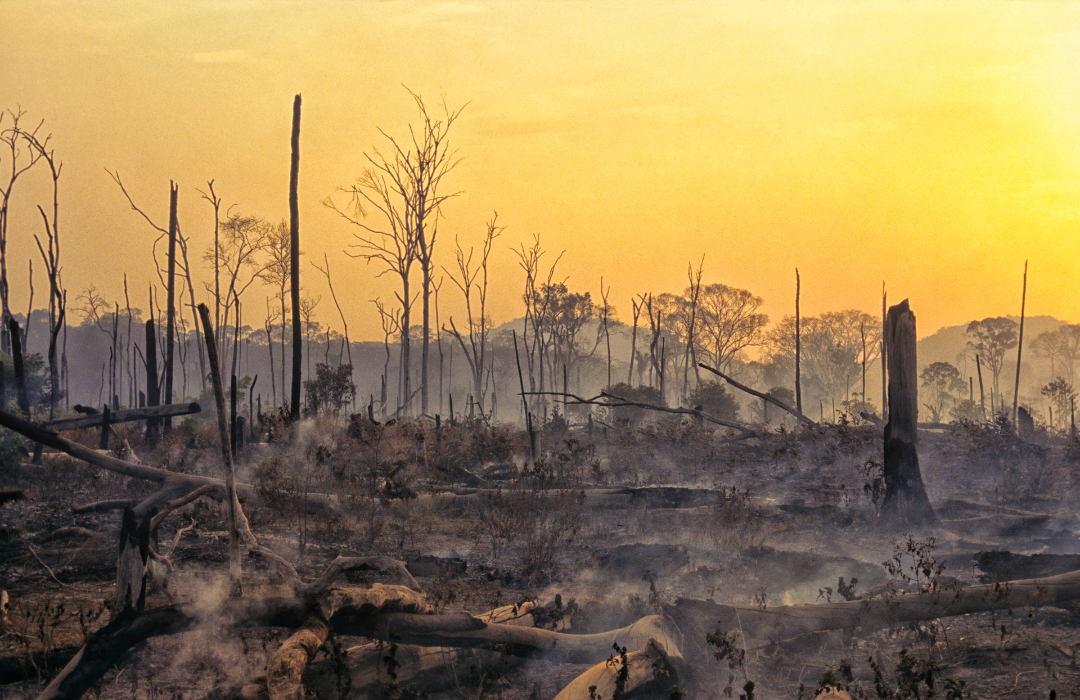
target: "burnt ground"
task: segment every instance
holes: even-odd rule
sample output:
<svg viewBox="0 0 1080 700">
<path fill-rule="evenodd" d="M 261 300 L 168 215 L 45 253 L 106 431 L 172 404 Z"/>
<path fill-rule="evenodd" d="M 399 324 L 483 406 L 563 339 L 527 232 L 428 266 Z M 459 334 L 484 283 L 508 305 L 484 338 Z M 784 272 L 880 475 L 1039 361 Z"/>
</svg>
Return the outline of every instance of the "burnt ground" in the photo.
<svg viewBox="0 0 1080 700">
<path fill-rule="evenodd" d="M 1074 442 L 1040 433 L 1019 440 L 1000 426 L 960 426 L 956 430 L 920 434 L 923 477 L 943 526 L 902 532 L 884 532 L 876 515 L 881 455 L 879 428 L 839 424 L 794 434 L 782 430 L 742 441 L 691 423 L 670 420 L 632 428 L 568 428 L 562 420 L 548 422 L 540 436 L 541 468 L 525 469 L 528 437 L 507 427 L 476 424 L 435 427 L 411 423 L 383 426 L 323 418 L 246 447 L 240 459 L 241 478 L 264 491 L 264 503 L 245 505 L 256 535 L 312 581 L 334 556 L 385 553 L 404 560 L 439 610 L 479 613 L 530 598 L 546 609 L 535 621 L 573 633 L 612 629 L 688 598 L 759 607 L 821 602 L 928 584 L 920 568 L 931 569 L 931 585 L 1026 578 L 1080 569 L 1079 460 Z M 775 641 L 732 639 L 747 652 L 743 663 L 717 662 L 706 639 L 685 637 L 682 649 L 693 666 L 693 685 L 683 689 L 701 697 L 738 697 L 752 680 L 754 698 L 808 698 L 830 674 L 843 681 L 849 663 L 854 687 L 870 697 L 901 697 L 905 680 L 927 698 L 929 670 L 935 697 L 1014 698 L 1080 697 L 1080 606 L 1066 604 L 945 618 L 925 623 L 828 632 Z M 135 499 L 152 491 L 147 483 L 98 470 L 58 455 L 46 455 L 44 466 L 6 464 L 1 486 L 22 488 L 29 498 L 0 508 L 0 586 L 11 594 L 11 616 L 0 637 L 0 698 L 33 697 L 90 633 L 108 621 L 115 576 L 118 511 L 75 514 L 72 507 L 105 499 Z M 266 659 L 290 633 L 283 629 L 208 630 L 152 639 L 128 652 L 94 689 L 97 697 L 234 697 L 242 685 L 265 672 Z M 159 532 L 159 548 L 168 549 L 178 528 L 194 523 L 177 544 L 169 587 L 175 602 L 202 601 L 222 596 L 226 539 L 222 505 L 206 498 L 169 516 Z M 434 685 L 390 689 L 392 696 L 550 698 L 587 666 L 509 660 L 486 665 L 466 662 Z M 190 421 L 152 450 L 131 425 L 119 428 L 144 463 L 189 473 L 219 474 L 219 460 L 208 423 Z M 253 561 L 244 562 L 247 595 L 274 594 L 273 573 Z M 321 651 L 310 673 L 325 672 L 338 652 L 369 640 L 343 637 Z M 335 493 L 337 511 L 304 512 L 304 495 Z M 903 552 L 907 541 L 924 546 L 915 559 Z M 418 431 L 424 430 L 423 460 L 417 460 Z M 892 573 L 882 563 L 901 555 Z M 96 435 L 73 435 L 95 445 Z M 158 593 L 152 605 L 170 602 Z"/>
</svg>

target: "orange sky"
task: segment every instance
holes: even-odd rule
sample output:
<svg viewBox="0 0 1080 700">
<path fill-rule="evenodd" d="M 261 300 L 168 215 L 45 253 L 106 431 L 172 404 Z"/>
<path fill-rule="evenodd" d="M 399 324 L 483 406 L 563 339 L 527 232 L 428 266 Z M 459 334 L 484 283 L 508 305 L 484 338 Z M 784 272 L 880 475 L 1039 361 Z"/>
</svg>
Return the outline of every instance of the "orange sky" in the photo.
<svg viewBox="0 0 1080 700">
<path fill-rule="evenodd" d="M 538 235 L 552 253 L 567 250 L 559 268 L 573 289 L 597 293 L 602 274 L 622 319 L 629 317 L 631 294 L 683 290 L 687 261 L 705 256 L 706 282 L 725 282 L 760 294 L 774 319 L 792 310 L 795 266 L 802 272 L 804 314 L 854 307 L 877 313 L 883 279 L 894 302 L 909 296 L 923 336 L 942 326 L 1019 311 L 1022 261 L 1030 259 L 1028 311 L 1080 322 L 1074 301 L 1080 294 L 1080 3 L 746 2 L 261 2 L 246 0 L 121 3 L 4 0 L 0 5 L 0 108 L 22 107 L 33 121 L 44 118 L 64 167 L 61 189 L 65 280 L 70 299 L 92 282 L 109 299 L 121 299 L 125 271 L 141 307 L 152 275 L 151 232 L 129 209 L 104 169 L 118 170 L 135 198 L 164 224 L 170 178 L 179 181 L 183 230 L 201 251 L 212 234 L 212 213 L 195 191 L 211 178 L 226 203 L 273 220 L 286 216 L 292 95 L 302 92 L 301 233 L 308 260 L 328 253 L 353 337 L 380 337 L 371 299 L 393 293 L 389 279 L 373 279 L 378 269 L 344 255 L 352 232 L 319 202 L 360 173 L 363 152 L 383 143 L 375 127 L 401 136 L 416 113 L 403 84 L 435 104 L 443 94 L 452 107 L 469 103 L 451 135 L 464 160 L 445 183 L 463 194 L 446 204 L 440 231 L 441 262 L 450 265 L 453 237 L 477 244 L 493 210 L 508 227 L 493 256 L 492 315 L 497 323 L 519 315 L 522 276 L 509 249 Z M 17 192 L 9 245 L 13 307 L 26 308 L 26 267 L 40 223 L 31 205 L 45 202 L 41 181 L 27 181 Z M 319 274 L 305 264 L 305 290 L 322 298 L 320 318 L 340 326 Z M 269 290 L 253 287 L 245 306 L 260 309 Z M 37 299 L 44 298 L 43 265 L 35 260 Z M 461 313 L 451 294 L 445 293 L 447 313 Z"/>
</svg>

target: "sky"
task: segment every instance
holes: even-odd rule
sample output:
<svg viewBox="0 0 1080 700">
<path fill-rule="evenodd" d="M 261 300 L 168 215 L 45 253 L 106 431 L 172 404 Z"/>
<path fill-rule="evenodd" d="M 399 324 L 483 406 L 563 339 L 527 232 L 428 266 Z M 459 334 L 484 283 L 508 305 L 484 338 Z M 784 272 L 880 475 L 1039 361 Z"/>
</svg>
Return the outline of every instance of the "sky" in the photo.
<svg viewBox="0 0 1080 700">
<path fill-rule="evenodd" d="M 134 2 L 0 0 L 0 110 L 23 109 L 25 124 L 41 122 L 64 166 L 60 184 L 63 275 L 72 309 L 89 284 L 123 307 L 123 277 L 127 273 L 133 304 L 146 309 L 155 233 L 128 205 L 106 170 L 118 172 L 137 204 L 166 226 L 169 181 L 179 183 L 181 229 L 190 238 L 198 280 L 210 279 L 198 255 L 212 239 L 213 211 L 200 195 L 210 180 L 227 207 L 275 221 L 288 216 L 289 141 L 293 95 L 302 93 L 300 215 L 304 294 L 319 298 L 318 319 L 342 329 L 324 279 L 309 263 L 327 258 L 353 339 L 382 339 L 373 299 L 391 300 L 397 286 L 375 265 L 353 257 L 356 230 L 322 203 L 356 180 L 374 149 L 386 149 L 385 133 L 402 139 L 419 119 L 409 89 L 433 107 L 464 108 L 449 137 L 462 161 L 447 177 L 435 258 L 452 269 L 454 241 L 477 247 L 494 212 L 505 229 L 492 254 L 489 312 L 496 324 L 520 316 L 524 277 L 513 251 L 538 239 L 570 288 L 599 297 L 601 276 L 620 319 L 629 320 L 633 295 L 685 290 L 688 263 L 704 260 L 704 280 L 750 289 L 773 319 L 794 311 L 795 268 L 801 273 L 803 315 L 853 308 L 880 314 L 883 281 L 891 303 L 909 298 L 922 337 L 948 325 L 1019 312 L 1024 261 L 1029 261 L 1027 312 L 1080 322 L 1080 2 L 657 2 L 514 1 L 475 2 L 202 0 Z M 34 206 L 50 202 L 43 170 L 18 181 L 7 245 L 13 309 L 23 310 L 28 300 L 27 261 L 34 259 L 35 306 L 45 297 L 45 277 L 32 236 L 42 228 Z M 463 310 L 449 279 L 440 296 L 443 323 Z M 245 308 L 262 309 L 271 289 L 255 285 L 245 294 Z M 0 174 L 10 167 L 9 154 L 0 153 Z"/>
</svg>

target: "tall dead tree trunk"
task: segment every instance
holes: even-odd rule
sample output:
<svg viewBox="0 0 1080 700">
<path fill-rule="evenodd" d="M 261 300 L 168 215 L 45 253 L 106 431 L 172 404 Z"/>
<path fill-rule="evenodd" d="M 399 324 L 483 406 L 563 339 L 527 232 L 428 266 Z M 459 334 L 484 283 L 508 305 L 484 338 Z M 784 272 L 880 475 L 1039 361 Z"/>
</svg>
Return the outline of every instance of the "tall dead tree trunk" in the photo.
<svg viewBox="0 0 1080 700">
<path fill-rule="evenodd" d="M 887 315 L 887 294 L 885 290 L 885 283 L 883 280 L 882 315 L 883 331 L 881 341 L 881 354 L 882 390 L 882 419 L 887 421 L 888 417 L 887 367 L 887 351 L 884 331 Z"/>
<path fill-rule="evenodd" d="M 17 401 L 20 411 L 28 417 L 30 416 L 30 406 L 25 377 L 24 362 L 19 323 L 13 318 L 8 318 L 8 329 L 10 334 L 11 352 L 13 360 L 17 394 Z"/>
<path fill-rule="evenodd" d="M 987 415 L 985 405 L 985 396 L 984 387 L 981 370 L 981 360 L 979 355 L 976 355 L 976 361 L 977 371 L 980 387 L 980 404 L 984 422 L 987 418 Z"/>
<path fill-rule="evenodd" d="M 171 181 L 170 186 L 170 205 L 167 286 L 166 350 L 165 364 L 164 397 L 164 404 L 168 405 L 172 403 L 174 365 L 175 307 L 176 240 L 178 227 L 177 208 L 178 186 Z M 166 417 L 163 422 L 163 430 L 166 435 L 171 431 L 171 419 Z"/>
<path fill-rule="evenodd" d="M 298 198 L 299 148 L 301 105 L 301 95 L 297 94 L 294 99 L 291 144 L 291 169 L 289 203 L 290 207 L 291 263 L 291 301 L 293 309 L 292 368 L 290 407 L 290 414 L 294 419 L 299 417 L 300 406 L 302 355 L 301 345 L 302 341 L 300 300 L 299 259 L 299 221 Z"/>
<path fill-rule="evenodd" d="M 882 515 L 891 526 L 936 525 L 938 520 L 930 503 L 922 480 L 917 451 L 918 390 L 915 317 L 906 300 L 888 310 L 884 332 L 888 356 L 888 389 L 889 417 L 884 434 L 884 466 L 885 494 L 882 506 Z"/>
<path fill-rule="evenodd" d="M 236 493 L 235 474 L 231 445 L 231 435 L 226 410 L 220 364 L 217 355 L 213 329 L 210 320 L 208 307 L 201 303 L 198 308 L 203 327 L 211 373 L 223 459 L 225 464 L 226 493 L 228 516 L 230 597 L 238 597 L 242 595 L 240 548 L 240 536 L 238 524 L 239 504 Z"/>
<path fill-rule="evenodd" d="M 1027 261 L 1025 261 L 1023 284 L 1022 301 L 1017 352 L 1017 363 L 1014 387 L 1013 418 L 1013 423 L 1018 426 L 1018 396 L 1022 354 L 1024 330 L 1026 299 Z"/>
<path fill-rule="evenodd" d="M 795 311 L 795 385 L 796 409 L 798 413 L 802 413 L 801 376 L 800 370 L 801 350 L 800 315 L 799 305 L 801 286 L 801 282 L 798 270 L 796 267 L 796 288 Z"/>
<path fill-rule="evenodd" d="M 146 406 L 160 406 L 160 387 L 158 381 L 157 356 L 157 346 L 155 326 L 153 319 L 146 320 L 145 343 L 146 350 L 145 355 L 147 384 L 146 395 L 147 399 Z M 147 421 L 147 441 L 152 445 L 156 444 L 158 435 L 159 419 L 150 417 Z"/>
</svg>

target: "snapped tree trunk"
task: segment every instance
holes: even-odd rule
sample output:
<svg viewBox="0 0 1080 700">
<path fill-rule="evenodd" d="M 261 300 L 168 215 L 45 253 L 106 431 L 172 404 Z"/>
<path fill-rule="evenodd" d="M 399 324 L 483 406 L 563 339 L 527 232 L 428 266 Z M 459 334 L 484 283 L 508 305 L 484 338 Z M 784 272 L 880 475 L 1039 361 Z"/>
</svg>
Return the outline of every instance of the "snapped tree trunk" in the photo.
<svg viewBox="0 0 1080 700">
<path fill-rule="evenodd" d="M 158 382 L 157 355 L 157 347 L 155 325 L 153 319 L 148 319 L 146 323 L 145 341 L 146 351 L 145 355 L 147 380 L 146 403 L 148 407 L 158 406 L 160 402 L 160 386 Z M 153 417 L 147 420 L 147 441 L 152 445 L 156 444 L 160 419 Z"/>
<path fill-rule="evenodd" d="M 918 396 L 915 316 L 905 300 L 889 309 L 884 334 L 888 356 L 888 382 L 889 416 L 884 433 L 884 477 L 886 490 L 882 507 L 882 517 L 892 526 L 935 525 L 940 524 L 930 503 L 922 480 L 917 451 Z"/>
<path fill-rule="evenodd" d="M 289 202 L 290 208 L 291 262 L 291 299 L 293 315 L 292 360 L 292 371 L 290 409 L 291 418 L 299 418 L 301 385 L 301 345 L 302 341 L 301 324 L 299 261 L 299 222 L 298 199 L 299 145 L 301 105 L 301 95 L 297 94 L 294 99 L 291 144 L 291 169 Z"/>
<path fill-rule="evenodd" d="M 178 188 L 174 183 L 170 183 L 170 210 L 167 285 L 166 353 L 165 362 L 164 397 L 164 404 L 169 406 L 172 402 L 172 396 L 174 372 L 175 306 L 176 241 L 178 228 L 177 209 Z M 163 420 L 163 430 L 167 435 L 171 430 L 171 419 L 166 416 Z"/>
</svg>

